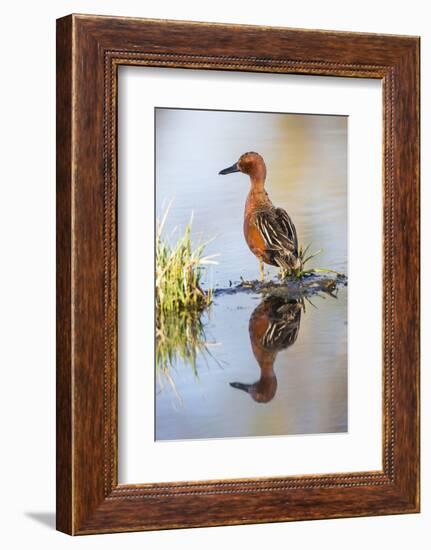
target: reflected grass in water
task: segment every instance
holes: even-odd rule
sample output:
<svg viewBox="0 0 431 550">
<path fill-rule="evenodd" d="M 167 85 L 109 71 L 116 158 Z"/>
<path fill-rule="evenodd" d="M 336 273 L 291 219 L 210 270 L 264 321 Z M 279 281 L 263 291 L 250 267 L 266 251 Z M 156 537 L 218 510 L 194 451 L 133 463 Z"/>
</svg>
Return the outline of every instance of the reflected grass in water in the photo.
<svg viewBox="0 0 431 550">
<path fill-rule="evenodd" d="M 195 380 L 199 379 L 198 363 L 204 361 L 208 366 L 211 361 L 222 367 L 222 363 L 212 354 L 210 348 L 217 344 L 214 342 L 208 341 L 203 312 L 182 311 L 175 314 L 158 312 L 156 319 L 156 374 L 158 386 L 162 392 L 168 382 L 178 399 L 182 401 L 181 397 L 178 392 L 171 372 L 178 367 L 187 366 L 193 373 Z"/>
<path fill-rule="evenodd" d="M 190 365 L 195 375 L 198 376 L 197 365 L 196 367 L 198 354 L 206 351 L 206 341 L 205 328 L 201 318 L 200 313 L 182 312 L 175 315 L 158 312 L 156 320 L 156 362 L 158 374 L 168 375 L 169 368 L 174 367 L 179 363 L 184 363 Z"/>
</svg>

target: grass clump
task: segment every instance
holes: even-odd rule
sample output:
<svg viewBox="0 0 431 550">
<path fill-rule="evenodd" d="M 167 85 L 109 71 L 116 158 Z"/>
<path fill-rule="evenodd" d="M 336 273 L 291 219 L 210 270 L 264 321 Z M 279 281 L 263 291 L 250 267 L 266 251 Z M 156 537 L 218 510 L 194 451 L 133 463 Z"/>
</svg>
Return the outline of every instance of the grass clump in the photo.
<svg viewBox="0 0 431 550">
<path fill-rule="evenodd" d="M 296 279 L 301 279 L 305 276 L 313 274 L 322 273 L 332 273 L 338 276 L 342 276 L 342 274 L 334 270 L 330 269 L 318 268 L 304 269 L 305 264 L 309 262 L 309 261 L 323 252 L 323 249 L 319 249 L 319 250 L 313 253 L 309 253 L 311 243 L 304 248 L 301 244 L 299 247 L 299 257 L 301 261 L 301 268 L 296 270 L 287 271 L 280 268 L 279 278 L 284 279 L 289 276 L 292 276 Z"/>
<path fill-rule="evenodd" d="M 205 291 L 201 287 L 203 273 L 207 265 L 217 263 L 213 259 L 216 255 L 204 256 L 205 248 L 208 242 L 193 248 L 191 240 L 191 231 L 192 219 L 186 226 L 184 232 L 173 245 L 163 238 L 163 230 L 169 209 L 165 211 L 162 221 L 157 223 L 156 240 L 156 308 L 159 313 L 172 313 L 182 311 L 201 311 L 210 305 L 212 300 L 212 287 Z"/>
</svg>

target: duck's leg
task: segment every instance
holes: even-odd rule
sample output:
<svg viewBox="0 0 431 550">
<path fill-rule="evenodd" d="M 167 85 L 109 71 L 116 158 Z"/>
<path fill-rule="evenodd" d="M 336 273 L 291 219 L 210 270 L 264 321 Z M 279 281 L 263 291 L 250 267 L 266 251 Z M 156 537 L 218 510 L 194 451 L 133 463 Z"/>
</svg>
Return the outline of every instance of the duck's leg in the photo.
<svg viewBox="0 0 431 550">
<path fill-rule="evenodd" d="M 260 279 L 262 283 L 265 279 L 264 270 L 264 265 L 262 260 L 259 260 L 259 261 Z"/>
</svg>

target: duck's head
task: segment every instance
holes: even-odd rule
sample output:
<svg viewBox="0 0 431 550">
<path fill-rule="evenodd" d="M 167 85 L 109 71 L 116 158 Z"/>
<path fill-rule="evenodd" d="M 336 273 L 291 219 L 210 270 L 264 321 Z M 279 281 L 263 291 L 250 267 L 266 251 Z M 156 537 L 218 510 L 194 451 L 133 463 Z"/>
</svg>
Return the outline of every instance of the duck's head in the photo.
<svg viewBox="0 0 431 550">
<path fill-rule="evenodd" d="M 254 401 L 258 403 L 267 403 L 271 401 L 274 397 L 277 391 L 277 379 L 274 374 L 273 376 L 261 376 L 260 380 L 252 384 L 246 384 L 238 382 L 230 382 L 230 386 L 236 389 L 239 389 L 249 394 Z"/>
<path fill-rule="evenodd" d="M 244 173 L 248 175 L 253 179 L 260 179 L 264 180 L 266 176 L 266 168 L 265 163 L 263 157 L 259 154 L 255 152 L 247 152 L 240 156 L 238 161 L 231 166 L 220 171 L 218 175 L 224 175 L 236 172 L 240 172 Z"/>
</svg>

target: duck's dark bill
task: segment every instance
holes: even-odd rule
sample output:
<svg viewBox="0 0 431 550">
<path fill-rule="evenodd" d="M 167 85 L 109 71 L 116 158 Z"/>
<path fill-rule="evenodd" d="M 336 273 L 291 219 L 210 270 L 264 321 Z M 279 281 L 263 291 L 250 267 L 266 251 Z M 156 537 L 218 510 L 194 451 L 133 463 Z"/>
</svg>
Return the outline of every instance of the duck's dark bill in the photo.
<svg viewBox="0 0 431 550">
<path fill-rule="evenodd" d="M 220 175 L 224 175 L 240 171 L 237 165 L 237 163 L 236 163 L 231 166 L 220 171 L 219 174 Z"/>
<path fill-rule="evenodd" d="M 230 382 L 230 386 L 236 389 L 239 389 L 247 392 L 248 394 L 250 387 L 253 385 L 249 384 L 246 384 L 238 382 Z"/>
</svg>

